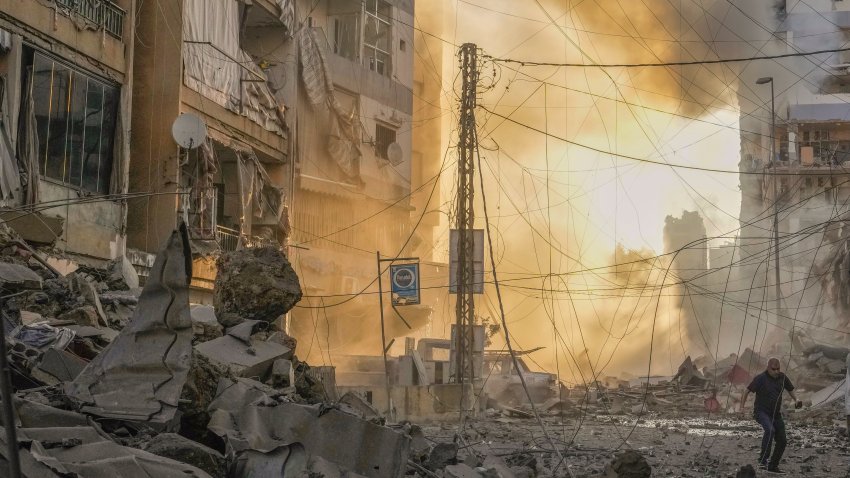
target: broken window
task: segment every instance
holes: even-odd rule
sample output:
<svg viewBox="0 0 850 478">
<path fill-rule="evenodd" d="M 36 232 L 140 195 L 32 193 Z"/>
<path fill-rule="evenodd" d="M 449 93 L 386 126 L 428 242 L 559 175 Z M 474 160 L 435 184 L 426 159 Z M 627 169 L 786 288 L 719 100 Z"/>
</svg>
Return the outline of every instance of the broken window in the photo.
<svg viewBox="0 0 850 478">
<path fill-rule="evenodd" d="M 119 96 L 117 86 L 94 77 L 41 52 L 28 49 L 25 59 L 28 82 L 28 96 L 32 98 L 38 144 L 39 171 L 43 176 L 86 191 L 103 194 L 109 193 L 113 159 L 113 145 Z M 28 101 L 24 100 L 22 107 L 27 108 Z"/>
<path fill-rule="evenodd" d="M 357 48 L 359 42 L 357 28 L 358 24 L 356 15 L 345 15 L 333 19 L 334 36 L 333 49 L 334 53 L 338 55 L 353 61 L 357 60 L 358 53 Z"/>
<path fill-rule="evenodd" d="M 366 0 L 364 5 L 365 9 L 363 42 L 364 46 L 364 60 L 371 70 L 388 77 L 391 72 L 390 62 L 391 36 L 391 7 L 387 2 L 380 0 Z"/>
<path fill-rule="evenodd" d="M 391 76 L 391 54 L 392 40 L 391 30 L 392 8 L 390 4 L 383 0 L 366 0 L 354 11 L 354 3 L 338 0 L 331 3 L 329 10 L 331 17 L 331 27 L 333 31 L 333 50 L 335 54 L 356 61 L 360 60 L 362 54 L 362 63 L 372 70 L 384 76 Z"/>
<path fill-rule="evenodd" d="M 395 130 L 382 125 L 380 123 L 376 123 L 375 139 L 374 143 L 376 154 L 385 160 L 389 160 L 389 146 L 396 141 L 396 132 Z"/>
</svg>

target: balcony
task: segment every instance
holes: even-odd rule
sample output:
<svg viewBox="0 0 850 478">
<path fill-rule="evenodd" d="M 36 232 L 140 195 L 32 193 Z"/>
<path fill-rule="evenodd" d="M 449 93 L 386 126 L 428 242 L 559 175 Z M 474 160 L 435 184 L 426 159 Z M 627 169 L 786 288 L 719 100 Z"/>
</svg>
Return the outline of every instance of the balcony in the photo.
<svg viewBox="0 0 850 478">
<path fill-rule="evenodd" d="M 222 251 L 235 251 L 239 247 L 241 235 L 242 247 L 260 247 L 271 246 L 279 249 L 281 246 L 275 241 L 258 237 L 243 235 L 239 231 L 221 226 L 216 226 L 216 240 L 219 246 Z"/>
<path fill-rule="evenodd" d="M 104 29 L 106 33 L 120 40 L 123 36 L 124 20 L 126 12 L 115 4 L 107 0 L 54 0 L 56 4 L 60 7 L 60 11 L 81 16 L 99 27 Z"/>
</svg>

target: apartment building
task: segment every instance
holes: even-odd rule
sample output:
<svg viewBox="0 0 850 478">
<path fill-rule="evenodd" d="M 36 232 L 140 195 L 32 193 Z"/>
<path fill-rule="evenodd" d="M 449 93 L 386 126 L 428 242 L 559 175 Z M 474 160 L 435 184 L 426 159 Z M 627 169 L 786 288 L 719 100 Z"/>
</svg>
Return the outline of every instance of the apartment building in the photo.
<svg viewBox="0 0 850 478">
<path fill-rule="evenodd" d="M 131 93 L 133 84 L 134 16 L 135 0 L 1 0 L 0 19 L 0 217 L 34 245 L 51 245 L 67 258 L 96 263 L 122 255 L 126 245 L 125 219 L 127 202 L 121 197 L 127 192 L 130 152 Z"/>
<path fill-rule="evenodd" d="M 269 59 L 269 53 L 250 40 L 260 32 L 275 36 L 278 47 L 292 48 L 295 25 L 295 4 L 291 0 L 219 1 L 191 0 L 173 1 L 156 0 L 140 2 L 135 40 L 135 69 L 132 156 L 129 173 L 129 192 L 140 196 L 128 201 L 128 245 L 136 251 L 133 262 L 145 264 L 145 253 L 156 252 L 181 217 L 187 223 L 197 256 L 193 284 L 198 290 L 211 289 L 215 275 L 213 256 L 217 251 L 258 244 L 285 244 L 288 233 L 288 195 L 293 173 L 284 94 L 274 75 L 281 67 Z M 200 120 L 207 132 L 198 145 L 179 146 L 172 134 L 173 122 L 183 114 Z"/>
<path fill-rule="evenodd" d="M 750 303 L 764 301 L 765 322 L 789 331 L 796 321 L 818 324 L 834 322 L 835 311 L 824 286 L 825 272 L 838 247 L 837 240 L 850 211 L 850 106 L 850 57 L 844 51 L 748 65 L 742 72 L 739 99 L 742 105 L 741 226 L 738 282 L 729 290 L 740 290 L 739 300 Z M 774 29 L 772 37 L 761 49 L 767 54 L 794 53 L 846 48 L 850 39 L 850 6 L 843 1 L 819 0 L 804 2 L 789 0 L 778 2 L 764 23 Z M 774 213 L 778 224 L 779 310 L 776 305 L 776 250 L 774 246 Z"/>
</svg>

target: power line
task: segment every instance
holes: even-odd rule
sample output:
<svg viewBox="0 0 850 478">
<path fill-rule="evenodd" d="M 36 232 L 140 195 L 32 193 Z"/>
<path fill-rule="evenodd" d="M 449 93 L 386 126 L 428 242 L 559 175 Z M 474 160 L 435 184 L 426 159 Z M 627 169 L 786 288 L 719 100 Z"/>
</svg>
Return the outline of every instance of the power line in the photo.
<svg viewBox="0 0 850 478">
<path fill-rule="evenodd" d="M 796 57 L 804 57 L 830 53 L 837 53 L 850 51 L 850 47 L 805 52 L 787 53 L 783 54 L 733 58 L 724 59 L 669 62 L 649 63 L 619 63 L 615 64 L 603 63 L 571 63 L 541 62 L 503 58 L 498 58 L 484 54 L 484 57 L 494 62 L 509 63 L 519 64 L 523 66 L 575 67 L 584 68 L 629 68 L 652 67 L 682 66 L 697 65 L 720 64 L 761 60 L 766 60 Z"/>
</svg>

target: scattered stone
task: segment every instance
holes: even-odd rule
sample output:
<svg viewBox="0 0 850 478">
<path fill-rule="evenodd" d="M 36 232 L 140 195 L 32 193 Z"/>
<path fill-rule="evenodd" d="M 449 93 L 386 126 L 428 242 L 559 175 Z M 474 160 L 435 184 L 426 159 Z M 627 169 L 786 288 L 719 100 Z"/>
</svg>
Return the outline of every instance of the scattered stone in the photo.
<svg viewBox="0 0 850 478">
<path fill-rule="evenodd" d="M 740 467 L 737 472 L 736 478 L 756 478 L 757 475 L 755 470 L 752 465 L 748 464 Z"/>
<path fill-rule="evenodd" d="M 449 465 L 456 464 L 457 462 L 458 445 L 455 443 L 439 443 L 433 446 L 425 465 L 428 469 L 436 471 L 437 470 L 442 469 Z"/>
<path fill-rule="evenodd" d="M 644 456 L 634 450 L 628 450 L 615 456 L 614 460 L 606 467 L 606 471 L 605 478 L 650 478 L 652 470 L 649 464 Z"/>
</svg>

